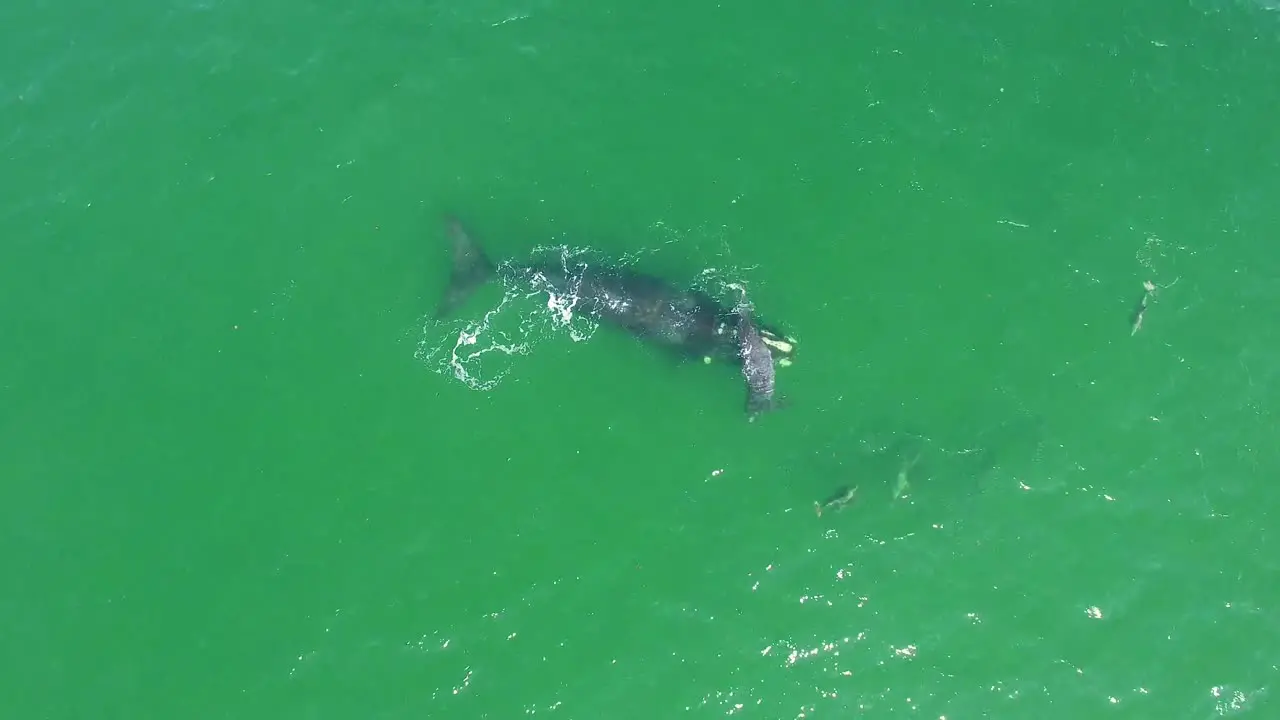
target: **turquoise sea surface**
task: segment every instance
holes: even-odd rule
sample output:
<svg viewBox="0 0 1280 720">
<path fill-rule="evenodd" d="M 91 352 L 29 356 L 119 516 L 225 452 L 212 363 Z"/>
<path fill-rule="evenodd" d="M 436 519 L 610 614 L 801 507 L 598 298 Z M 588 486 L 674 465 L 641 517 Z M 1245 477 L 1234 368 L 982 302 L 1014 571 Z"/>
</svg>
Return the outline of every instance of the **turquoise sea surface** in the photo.
<svg viewBox="0 0 1280 720">
<path fill-rule="evenodd" d="M 1280 8 L 1273 0 L 902 2 L 735 3 L 502 0 L 352 4 L 298 0 L 144 0 L 122 4 L 15 2 L 0 8 L 0 481 L 0 717 L 31 719 L 504 719 L 532 715 L 581 720 L 692 718 L 1276 718 L 1280 665 Z M 733 368 L 680 361 L 541 297 L 493 282 L 447 320 L 433 317 L 450 269 L 442 217 L 459 215 L 494 259 L 610 257 L 683 286 L 746 285 L 760 314 L 797 338 L 796 362 L 777 376 L 787 407 L 747 423 L 742 379 Z M 845 487 L 858 489 L 852 506 L 818 515 L 813 505 Z"/>
</svg>

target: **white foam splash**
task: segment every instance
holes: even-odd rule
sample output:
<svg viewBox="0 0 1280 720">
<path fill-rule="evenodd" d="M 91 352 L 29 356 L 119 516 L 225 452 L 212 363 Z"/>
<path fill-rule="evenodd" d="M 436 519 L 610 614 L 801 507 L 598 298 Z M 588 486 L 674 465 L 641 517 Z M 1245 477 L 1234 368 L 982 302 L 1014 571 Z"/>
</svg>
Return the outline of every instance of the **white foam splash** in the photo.
<svg viewBox="0 0 1280 720">
<path fill-rule="evenodd" d="M 588 266 L 585 262 L 570 262 L 585 252 L 564 246 L 535 248 L 535 257 L 555 252 L 571 284 L 567 292 L 559 292 L 543 274 L 535 272 L 522 273 L 505 264 L 497 275 L 504 281 L 504 295 L 497 305 L 487 310 L 479 321 L 446 321 L 425 319 L 414 358 L 431 366 L 434 371 L 453 378 L 473 390 L 491 391 L 512 373 L 515 357 L 529 355 L 537 344 L 558 335 L 566 335 L 576 343 L 589 339 L 596 329 L 596 323 L 575 314 L 582 274 Z M 530 307 L 520 301 L 545 296 L 542 307 Z"/>
</svg>

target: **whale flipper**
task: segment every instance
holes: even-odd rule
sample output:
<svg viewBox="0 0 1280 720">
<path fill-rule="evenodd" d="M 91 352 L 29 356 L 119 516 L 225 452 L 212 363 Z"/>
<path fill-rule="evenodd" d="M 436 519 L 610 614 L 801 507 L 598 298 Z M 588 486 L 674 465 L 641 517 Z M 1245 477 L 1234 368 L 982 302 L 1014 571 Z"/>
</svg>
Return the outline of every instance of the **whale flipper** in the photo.
<svg viewBox="0 0 1280 720">
<path fill-rule="evenodd" d="M 495 267 L 479 244 L 471 238 L 458 219 L 449 216 L 446 221 L 446 229 L 451 247 L 451 266 L 449 282 L 436 313 L 436 319 L 441 319 L 450 314 L 466 301 L 474 291 L 486 282 L 494 273 Z"/>
</svg>

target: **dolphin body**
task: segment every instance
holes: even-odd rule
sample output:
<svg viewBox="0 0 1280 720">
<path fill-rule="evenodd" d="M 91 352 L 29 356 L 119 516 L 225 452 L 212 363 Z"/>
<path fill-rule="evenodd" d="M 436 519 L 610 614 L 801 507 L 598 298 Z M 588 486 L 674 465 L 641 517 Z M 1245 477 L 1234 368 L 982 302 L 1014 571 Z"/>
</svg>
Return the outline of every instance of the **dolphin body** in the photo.
<svg viewBox="0 0 1280 720">
<path fill-rule="evenodd" d="M 707 363 L 720 362 L 740 366 L 748 385 L 748 413 L 751 418 L 773 406 L 774 364 L 785 367 L 793 362 L 795 340 L 771 325 L 762 324 L 743 303 L 730 310 L 702 291 L 677 288 L 657 277 L 623 268 L 592 265 L 571 275 L 564 266 L 554 263 L 523 265 L 504 263 L 496 266 L 456 218 L 446 218 L 446 229 L 452 252 L 450 279 L 435 316 L 441 320 L 456 311 L 473 293 L 495 275 L 526 284 L 538 279 L 557 293 L 576 297 L 576 308 L 602 322 L 625 329 L 643 341 Z"/>
</svg>

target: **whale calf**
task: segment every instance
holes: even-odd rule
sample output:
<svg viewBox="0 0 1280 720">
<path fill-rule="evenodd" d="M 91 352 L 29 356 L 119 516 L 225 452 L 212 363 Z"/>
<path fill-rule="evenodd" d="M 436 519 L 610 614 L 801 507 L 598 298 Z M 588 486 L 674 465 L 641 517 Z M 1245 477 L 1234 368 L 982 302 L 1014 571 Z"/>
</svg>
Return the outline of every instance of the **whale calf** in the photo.
<svg viewBox="0 0 1280 720">
<path fill-rule="evenodd" d="M 772 353 L 753 317 L 744 291 L 739 288 L 742 298 L 734 310 L 737 320 L 737 332 L 742 371 L 747 388 L 746 412 L 749 420 L 754 421 L 761 413 L 776 409 L 780 402 L 775 398 L 776 370 Z"/>
</svg>

